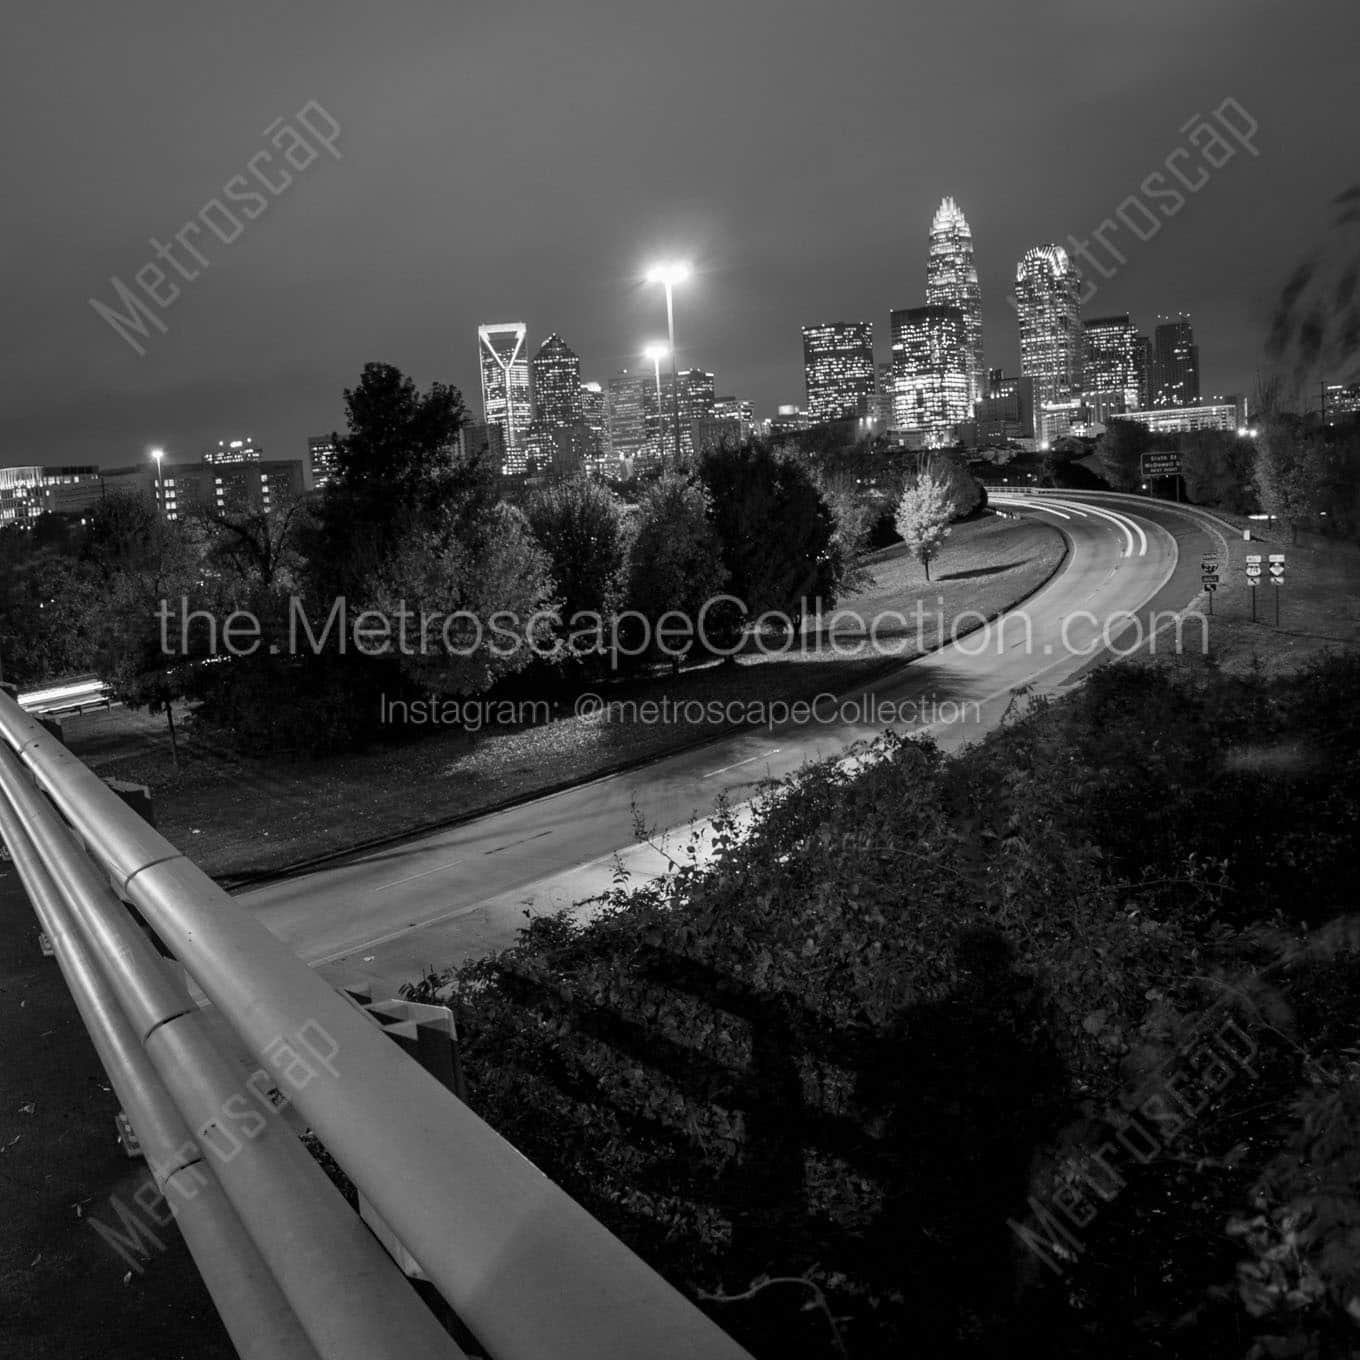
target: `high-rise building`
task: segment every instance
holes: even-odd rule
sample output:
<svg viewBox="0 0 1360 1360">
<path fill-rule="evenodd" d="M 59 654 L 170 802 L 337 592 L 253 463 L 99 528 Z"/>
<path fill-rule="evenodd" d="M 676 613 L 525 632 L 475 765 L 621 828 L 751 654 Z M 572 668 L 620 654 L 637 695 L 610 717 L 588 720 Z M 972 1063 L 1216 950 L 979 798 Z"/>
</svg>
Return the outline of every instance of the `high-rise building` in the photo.
<svg viewBox="0 0 1360 1360">
<path fill-rule="evenodd" d="M 680 370 L 676 377 L 666 373 L 661 374 L 662 410 L 665 416 L 674 420 L 673 392 L 678 378 L 680 424 L 683 430 L 686 425 L 694 420 L 712 415 L 716 399 L 714 373 L 695 368 Z"/>
<path fill-rule="evenodd" d="M 308 438 L 308 460 L 313 488 L 319 489 L 325 486 L 336 474 L 336 457 L 337 451 L 334 435 L 326 435 Z"/>
<path fill-rule="evenodd" d="M 856 418 L 866 413 L 875 387 L 872 322 L 826 323 L 802 327 L 802 332 L 808 416 L 817 423 Z"/>
<path fill-rule="evenodd" d="M 530 362 L 534 417 L 537 423 L 549 427 L 576 425 L 582 421 L 580 363 L 579 356 L 554 332 L 546 338 Z"/>
<path fill-rule="evenodd" d="M 1082 387 L 1082 358 L 1083 338 L 1080 320 L 1080 275 L 1061 246 L 1051 244 L 1029 249 L 1017 265 L 1015 295 L 1019 322 L 1021 374 L 1034 380 L 1036 437 L 1045 442 L 1070 423 L 1069 403 L 1080 398 Z"/>
<path fill-rule="evenodd" d="M 591 470 L 600 471 L 608 446 L 607 396 L 601 384 L 594 381 L 585 381 L 580 384 L 581 424 L 590 434 L 587 462 Z"/>
<path fill-rule="evenodd" d="M 1032 379 L 1006 374 L 1000 369 L 992 369 L 988 371 L 985 394 L 974 406 L 975 433 L 979 443 L 985 443 L 1034 438 L 1034 391 Z"/>
<path fill-rule="evenodd" d="M 985 375 L 980 288 L 970 227 L 962 211 L 952 197 L 944 197 L 932 222 L 927 273 L 926 299 L 927 305 L 956 307 L 961 311 L 964 323 L 969 406 L 984 394 Z"/>
<path fill-rule="evenodd" d="M 924 447 L 943 447 L 955 441 L 957 427 L 971 416 L 969 393 L 969 354 L 965 319 L 962 310 L 954 306 L 928 306 L 891 312 L 894 390 L 894 428 L 908 437 L 908 442 Z"/>
<path fill-rule="evenodd" d="M 458 453 L 465 458 L 474 458 L 484 454 L 489 458 L 493 467 L 504 470 L 506 462 L 506 447 L 503 427 L 497 424 L 469 420 L 464 422 L 458 433 Z"/>
<path fill-rule="evenodd" d="M 739 440 L 745 441 L 751 437 L 755 425 L 752 401 L 734 396 L 724 396 L 715 398 L 713 414 L 715 419 L 736 422 Z"/>
<path fill-rule="evenodd" d="M 876 388 L 874 406 L 871 416 L 874 420 L 876 431 L 880 433 L 893 429 L 895 408 L 894 402 L 895 384 L 893 376 L 893 362 L 889 362 L 876 364 Z"/>
<path fill-rule="evenodd" d="M 649 409 L 655 408 L 655 388 L 653 374 L 622 369 L 610 378 L 606 395 L 606 415 L 609 453 L 615 459 L 626 459 L 634 457 L 647 439 L 646 417 Z"/>
<path fill-rule="evenodd" d="M 219 440 L 216 446 L 204 452 L 202 456 L 205 463 L 222 465 L 261 461 L 263 450 L 248 437 L 244 439 Z"/>
<path fill-rule="evenodd" d="M 503 471 L 510 473 L 524 472 L 525 464 L 518 452 L 523 436 L 532 422 L 529 362 L 527 352 L 527 326 L 524 322 L 481 324 L 478 329 L 480 369 L 484 418 L 487 425 L 499 425 L 503 431 L 506 455 Z"/>
<path fill-rule="evenodd" d="M 1194 407 L 1200 399 L 1199 354 L 1188 315 L 1182 313 L 1175 319 L 1159 320 L 1154 333 L 1152 372 L 1152 406 L 1162 408 Z"/>
<path fill-rule="evenodd" d="M 1326 384 L 1321 391 L 1324 418 L 1328 425 L 1348 421 L 1360 414 L 1360 382 L 1352 382 L 1347 384 L 1336 383 Z"/>
<path fill-rule="evenodd" d="M 1139 398 L 1136 350 L 1137 333 L 1127 314 L 1087 319 L 1084 324 L 1083 397 L 1093 421 L 1104 423 L 1110 415 L 1137 409 Z"/>
<path fill-rule="evenodd" d="M 1138 397 L 1135 408 L 1145 410 L 1151 406 L 1152 359 L 1152 343 L 1150 337 L 1142 333 L 1135 335 L 1134 350 L 1135 373 L 1138 386 Z"/>
</svg>

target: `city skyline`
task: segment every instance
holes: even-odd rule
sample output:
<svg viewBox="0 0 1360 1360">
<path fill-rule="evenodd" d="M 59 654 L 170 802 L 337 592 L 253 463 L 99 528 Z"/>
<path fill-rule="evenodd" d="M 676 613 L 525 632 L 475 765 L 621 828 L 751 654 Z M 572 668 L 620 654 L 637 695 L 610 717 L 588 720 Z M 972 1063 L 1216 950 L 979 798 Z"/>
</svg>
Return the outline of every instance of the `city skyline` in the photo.
<svg viewBox="0 0 1360 1360">
<path fill-rule="evenodd" d="M 1 257 L 10 321 L 1 434 L 4 463 L 126 463 L 156 444 L 184 452 L 243 422 L 272 450 L 303 450 L 307 437 L 343 427 L 343 394 L 370 360 L 395 364 L 421 385 L 450 382 L 478 409 L 478 356 L 464 338 L 485 318 L 523 317 L 534 341 L 557 328 L 583 358 L 583 377 L 604 383 L 666 332 L 660 291 L 642 282 L 649 264 L 669 256 L 693 259 L 695 277 L 678 291 L 680 365 L 702 365 L 764 415 L 800 398 L 799 327 L 818 317 L 871 318 L 882 342 L 890 309 L 921 301 L 922 244 L 943 193 L 963 205 L 976 243 L 988 366 L 1016 368 L 1010 269 L 1034 242 L 1091 242 L 1089 314 L 1190 312 L 1204 352 L 1203 391 L 1251 390 L 1277 296 L 1302 257 L 1326 235 L 1343 175 L 1325 154 L 1360 15 L 1334 1 L 1263 11 L 1250 26 L 1219 0 L 1188 10 L 1157 0 L 1138 19 L 1060 4 L 1024 19 L 1002 4 L 920 15 L 910 44 L 846 48 L 843 16 L 819 12 L 790 25 L 786 9 L 756 0 L 739 11 L 703 4 L 638 25 L 613 3 L 537 14 L 527 53 L 515 5 L 466 18 L 424 0 L 403 0 L 400 24 L 355 4 L 302 1 L 284 15 L 246 1 L 208 35 L 166 0 L 150 0 L 137 50 L 117 72 L 99 56 L 124 44 L 119 15 L 92 11 L 74 48 L 57 15 L 35 14 L 3 55 L 0 100 L 23 135 L 12 166 L 28 207 Z M 322 154 L 229 243 L 186 235 L 210 263 L 198 264 L 174 238 L 271 141 L 262 132 L 314 101 L 340 125 L 335 157 Z M 1142 184 L 1230 97 L 1259 127 L 1256 149 L 1200 171 L 1181 158 L 1186 206 L 1151 234 Z M 182 291 L 137 353 L 90 306 L 151 263 Z M 1060 42 L 1078 79 L 1036 83 L 1031 72 Z M 904 22 L 899 7 L 865 3 L 864 31 L 889 34 Z M 510 101 L 493 75 L 528 63 L 534 77 Z M 701 68 L 708 87 L 741 90 L 741 116 L 695 84 Z M 1259 61 L 1267 49 L 1291 71 L 1283 82 Z M 55 108 L 49 96 L 53 70 L 71 93 Z M 154 238 L 196 279 L 185 278 L 148 243 Z M 1103 118 L 1081 116 L 1098 86 Z M 677 116 L 687 131 L 657 154 Z M 476 131 L 494 107 L 495 136 Z"/>
</svg>

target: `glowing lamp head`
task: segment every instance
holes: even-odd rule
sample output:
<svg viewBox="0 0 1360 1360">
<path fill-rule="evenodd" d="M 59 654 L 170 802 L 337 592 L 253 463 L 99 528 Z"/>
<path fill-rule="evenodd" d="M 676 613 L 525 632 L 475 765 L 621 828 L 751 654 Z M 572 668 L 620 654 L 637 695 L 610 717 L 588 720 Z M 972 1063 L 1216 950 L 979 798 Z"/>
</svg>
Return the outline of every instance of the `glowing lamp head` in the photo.
<svg viewBox="0 0 1360 1360">
<path fill-rule="evenodd" d="M 690 266 L 684 262 L 667 262 L 651 267 L 646 276 L 646 281 L 650 283 L 659 283 L 669 287 L 684 282 L 690 275 Z"/>
<path fill-rule="evenodd" d="M 668 345 L 654 343 L 646 346 L 643 352 L 645 358 L 654 363 L 658 363 L 667 357 L 669 352 Z"/>
<path fill-rule="evenodd" d="M 150 452 L 153 459 L 158 465 L 164 457 L 164 451 L 159 448 L 153 448 Z"/>
</svg>

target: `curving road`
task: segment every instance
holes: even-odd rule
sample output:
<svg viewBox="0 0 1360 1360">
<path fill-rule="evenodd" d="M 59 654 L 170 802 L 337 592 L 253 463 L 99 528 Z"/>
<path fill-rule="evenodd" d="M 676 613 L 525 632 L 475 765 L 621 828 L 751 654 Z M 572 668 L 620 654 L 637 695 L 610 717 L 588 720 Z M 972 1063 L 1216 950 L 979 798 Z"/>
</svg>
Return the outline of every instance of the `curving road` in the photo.
<svg viewBox="0 0 1360 1360">
<path fill-rule="evenodd" d="M 1198 592 L 1197 555 L 1210 541 L 1202 524 L 1169 506 L 1081 496 L 996 496 L 992 501 L 1009 513 L 1040 516 L 1067 535 L 1070 550 L 1063 569 L 1019 609 L 845 698 L 839 712 L 824 704 L 816 721 L 742 732 L 627 773 L 607 777 L 404 844 L 255 889 L 239 897 L 270 929 L 339 985 L 366 986 L 384 996 L 431 965 L 444 966 L 509 943 L 531 904 L 537 914 L 607 891 L 618 855 L 633 875 L 650 875 L 665 867 L 664 853 L 633 843 L 634 808 L 650 826 L 678 829 L 671 840 L 684 841 L 692 821 L 704 818 L 720 794 L 740 805 L 766 777 L 778 777 L 892 726 L 901 732 L 930 731 L 947 750 L 996 726 L 1020 689 L 1055 693 L 1110 656 L 1109 643 L 1125 653 L 1153 610 L 1184 610 Z"/>
</svg>

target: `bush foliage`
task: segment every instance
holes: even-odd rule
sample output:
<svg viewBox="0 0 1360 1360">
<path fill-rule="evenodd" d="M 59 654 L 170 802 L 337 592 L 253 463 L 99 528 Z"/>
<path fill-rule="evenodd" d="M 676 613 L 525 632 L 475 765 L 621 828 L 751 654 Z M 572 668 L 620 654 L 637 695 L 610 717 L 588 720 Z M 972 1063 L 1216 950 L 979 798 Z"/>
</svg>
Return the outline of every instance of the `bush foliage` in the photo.
<svg viewBox="0 0 1360 1360">
<path fill-rule="evenodd" d="M 1344 1354 L 1355 1333 L 1360 1211 L 1354 1176 L 1357 931 L 1330 922 L 1345 910 L 1360 781 L 1354 706 L 1360 663 L 1330 660 L 1286 684 L 1117 666 L 948 760 L 929 745 L 884 737 L 853 770 L 825 763 L 766 791 L 749 832 L 720 810 L 713 859 L 639 887 L 622 882 L 591 923 L 534 919 L 514 948 L 408 989 L 456 1005 L 473 1107 L 761 1356 L 1018 1355 L 1028 1343 L 1058 1355 Z M 1074 1252 L 1027 1251 L 1018 1232 L 1038 1205 L 1072 1201 L 1070 1169 L 1126 1125 L 1130 1096 L 1180 1062 L 1205 1095 L 1145 1162 L 1126 1158 L 1122 1190 L 1097 1204 Z M 1210 1081 L 1196 1036 L 1223 1022 L 1250 1047 L 1228 1081 Z"/>
</svg>

